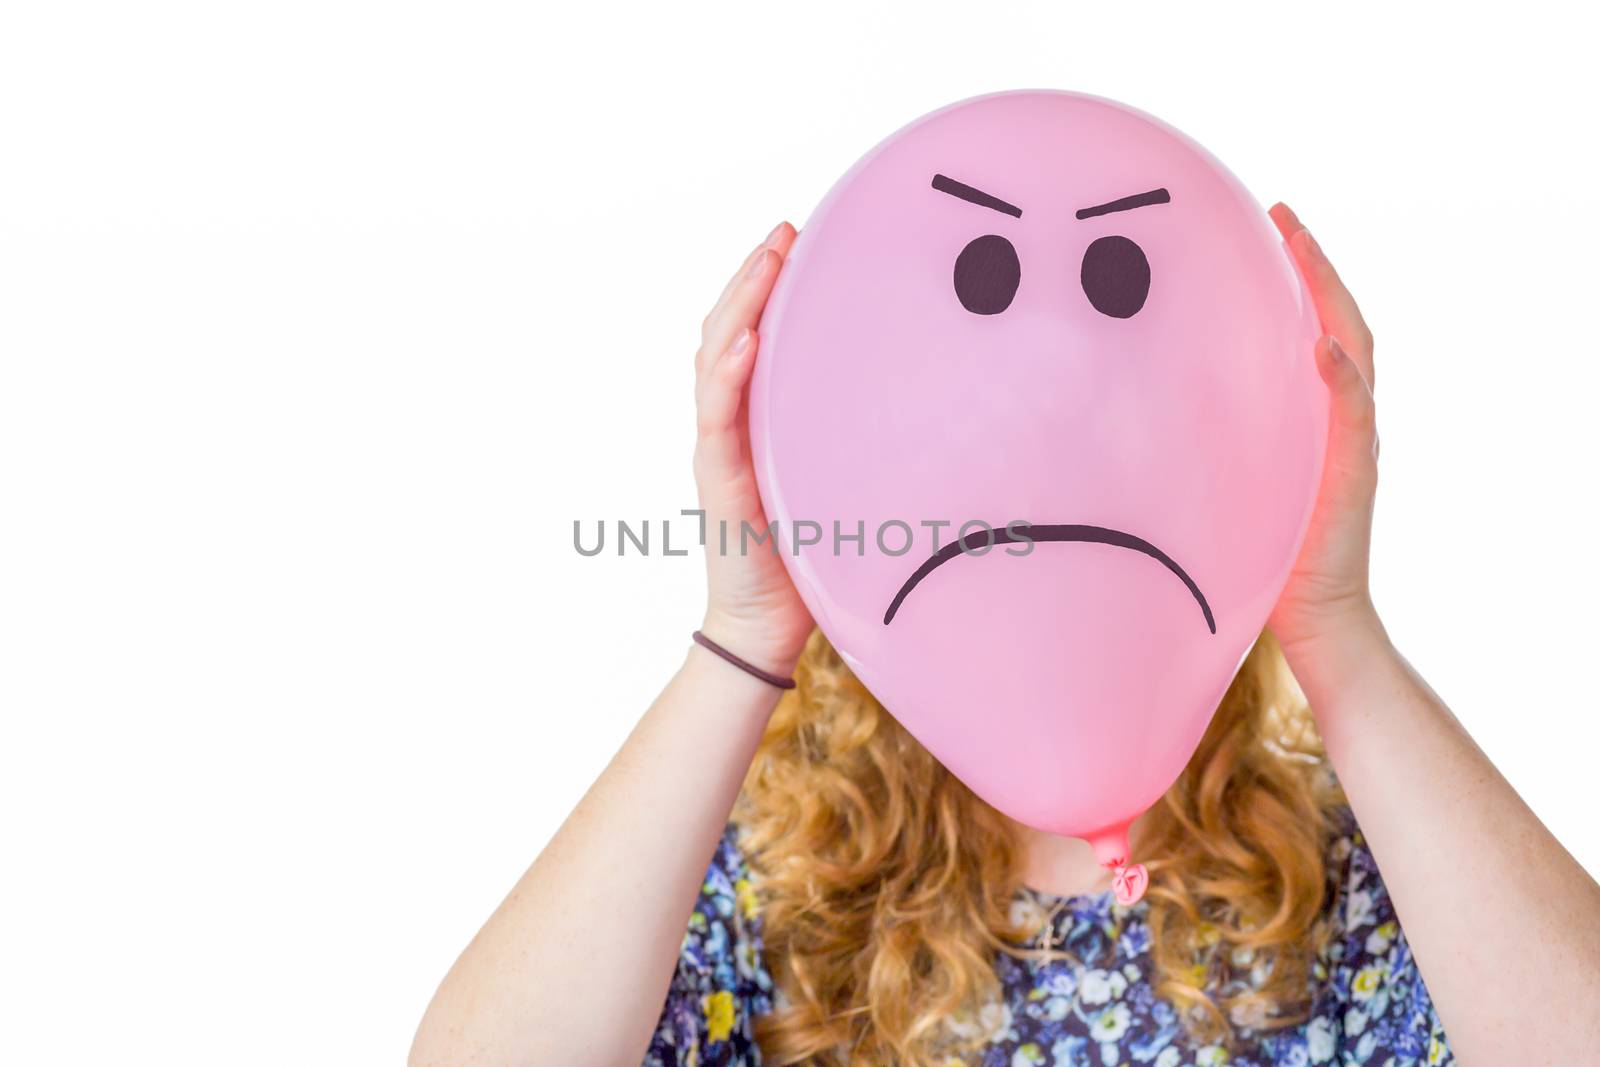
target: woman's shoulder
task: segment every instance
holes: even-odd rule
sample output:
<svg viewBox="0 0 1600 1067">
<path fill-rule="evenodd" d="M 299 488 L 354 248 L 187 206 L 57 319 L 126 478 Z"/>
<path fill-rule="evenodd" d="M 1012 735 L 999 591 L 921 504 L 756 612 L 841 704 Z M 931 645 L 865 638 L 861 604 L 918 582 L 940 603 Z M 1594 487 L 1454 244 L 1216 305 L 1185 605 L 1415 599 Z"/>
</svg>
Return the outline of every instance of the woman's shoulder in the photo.
<svg viewBox="0 0 1600 1067">
<path fill-rule="evenodd" d="M 760 923 L 750 865 L 741 846 L 739 829 L 730 823 L 716 845 L 688 920 L 664 1009 L 644 1063 L 648 1065 L 696 1063 L 701 1066 L 758 1062 L 753 1030 L 753 1019 L 771 1010 L 772 983 L 763 960 Z"/>
<path fill-rule="evenodd" d="M 1305 1034 L 1315 1063 L 1319 1054 L 1337 1047 L 1350 1063 L 1377 1063 L 1392 1055 L 1402 1062 L 1452 1063 L 1445 1036 L 1377 863 L 1353 811 L 1346 804 L 1330 809 L 1330 834 L 1326 860 L 1330 887 L 1324 915 L 1328 933 L 1313 965 L 1318 992 Z"/>
<path fill-rule="evenodd" d="M 1328 811 L 1329 834 L 1325 855 L 1328 888 L 1323 916 L 1329 934 L 1320 957 L 1330 963 L 1366 958 L 1381 951 L 1401 936 L 1393 904 L 1380 870 L 1354 813 L 1347 804 L 1340 804 Z"/>
<path fill-rule="evenodd" d="M 742 833 L 737 825 L 730 823 L 717 843 L 688 924 L 682 953 L 684 961 L 698 972 L 711 978 L 717 989 L 735 989 L 745 992 L 770 989 L 770 981 L 761 963 L 761 925 L 751 865 L 741 844 Z"/>
<path fill-rule="evenodd" d="M 1325 863 L 1329 889 L 1326 915 L 1334 929 L 1352 935 L 1375 925 L 1394 920 L 1394 909 L 1376 859 L 1371 851 L 1356 815 L 1347 803 L 1340 803 L 1328 810 L 1329 830 L 1325 852 Z"/>
</svg>

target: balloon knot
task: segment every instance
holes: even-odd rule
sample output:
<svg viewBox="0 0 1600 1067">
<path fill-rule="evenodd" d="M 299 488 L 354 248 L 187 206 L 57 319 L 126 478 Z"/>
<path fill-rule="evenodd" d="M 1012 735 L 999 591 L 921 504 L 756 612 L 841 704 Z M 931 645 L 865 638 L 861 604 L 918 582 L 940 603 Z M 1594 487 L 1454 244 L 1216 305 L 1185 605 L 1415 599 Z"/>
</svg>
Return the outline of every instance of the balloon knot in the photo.
<svg viewBox="0 0 1600 1067">
<path fill-rule="evenodd" d="M 1148 873 L 1143 864 L 1126 865 L 1119 861 L 1113 868 L 1113 879 L 1114 895 L 1117 902 L 1124 906 L 1131 906 L 1143 897 L 1148 886 Z"/>
</svg>

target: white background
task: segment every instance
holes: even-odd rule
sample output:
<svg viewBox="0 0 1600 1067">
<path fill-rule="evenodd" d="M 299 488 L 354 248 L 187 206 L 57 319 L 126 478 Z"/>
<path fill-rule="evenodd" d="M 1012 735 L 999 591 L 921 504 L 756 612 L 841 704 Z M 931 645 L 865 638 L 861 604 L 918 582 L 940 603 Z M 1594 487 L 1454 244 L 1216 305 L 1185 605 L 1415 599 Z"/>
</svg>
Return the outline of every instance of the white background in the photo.
<svg viewBox="0 0 1600 1067">
<path fill-rule="evenodd" d="M 4 836 L 0 956 L 0 1055 L 9 1063 L 396 1063 L 446 966 L 565 815 L 683 654 L 701 607 L 699 559 L 580 558 L 571 547 L 572 519 L 662 517 L 690 506 L 691 356 L 700 317 L 744 254 L 782 217 L 799 223 L 836 176 L 883 135 L 928 109 L 979 92 L 1030 85 L 1085 89 L 1154 111 L 1209 146 L 1264 200 L 1293 203 L 1343 270 L 1378 333 L 1383 472 L 1374 588 L 1394 636 L 1528 800 L 1591 871 L 1600 871 L 1594 796 L 1600 584 L 1595 551 L 1597 203 L 1592 30 L 1567 21 L 1567 5 L 1523 3 L 1487 19 L 1404 5 L 952 4 L 896 4 L 6 4 L 0 17 L 0 783 Z"/>
</svg>

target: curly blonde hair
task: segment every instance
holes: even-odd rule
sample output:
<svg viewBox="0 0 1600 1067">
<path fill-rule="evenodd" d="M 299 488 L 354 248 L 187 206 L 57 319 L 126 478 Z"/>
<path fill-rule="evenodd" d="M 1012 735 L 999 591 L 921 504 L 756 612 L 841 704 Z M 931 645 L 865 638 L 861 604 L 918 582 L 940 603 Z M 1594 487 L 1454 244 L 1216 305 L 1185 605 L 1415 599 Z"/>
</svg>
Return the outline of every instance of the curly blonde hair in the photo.
<svg viewBox="0 0 1600 1067">
<path fill-rule="evenodd" d="M 1014 824 L 968 790 L 887 714 L 817 631 L 796 669 L 798 687 L 779 703 L 734 811 L 761 900 L 767 963 L 780 993 L 776 1009 L 757 1024 L 765 1059 L 774 1064 L 874 1065 L 947 1063 L 975 1046 L 950 1023 L 974 1017 L 999 995 L 994 953 L 1028 956 L 1033 930 L 1012 906 L 1020 887 L 1021 850 Z M 1156 992 L 1177 1006 L 1195 1038 L 1228 1043 L 1237 1025 L 1258 1031 L 1292 1025 L 1305 1017 L 1311 963 L 1324 941 L 1325 852 L 1341 797 L 1326 769 L 1320 742 L 1275 642 L 1265 633 L 1250 651 L 1183 774 L 1137 827 L 1137 851 L 1150 871 L 1148 919 Z"/>
</svg>

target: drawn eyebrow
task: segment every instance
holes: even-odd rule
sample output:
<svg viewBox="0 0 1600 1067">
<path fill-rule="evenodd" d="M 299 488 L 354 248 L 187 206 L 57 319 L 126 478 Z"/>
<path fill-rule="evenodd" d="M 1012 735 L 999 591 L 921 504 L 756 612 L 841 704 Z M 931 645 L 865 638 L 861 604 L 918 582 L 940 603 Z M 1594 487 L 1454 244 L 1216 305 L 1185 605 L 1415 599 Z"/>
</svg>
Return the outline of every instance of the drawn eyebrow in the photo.
<svg viewBox="0 0 1600 1067">
<path fill-rule="evenodd" d="M 1022 216 L 1021 209 L 1005 201 L 941 174 L 934 174 L 931 184 L 932 188 L 971 203 L 1007 214 L 1017 218 Z"/>
<path fill-rule="evenodd" d="M 1171 198 L 1167 189 L 1160 188 L 1150 191 L 1125 197 L 1105 203 L 1081 209 L 1076 212 L 1076 218 L 1082 220 L 1107 214 L 1151 205 L 1168 203 Z"/>
</svg>

